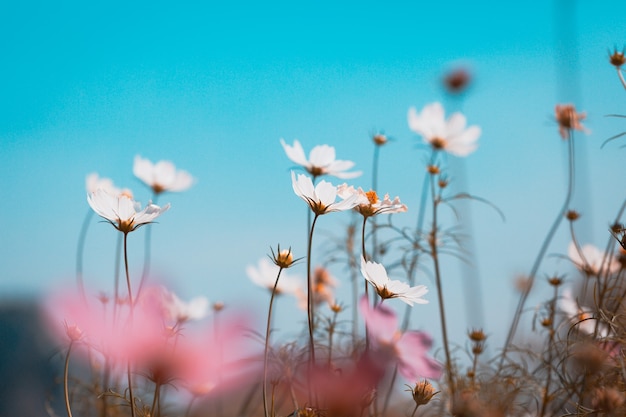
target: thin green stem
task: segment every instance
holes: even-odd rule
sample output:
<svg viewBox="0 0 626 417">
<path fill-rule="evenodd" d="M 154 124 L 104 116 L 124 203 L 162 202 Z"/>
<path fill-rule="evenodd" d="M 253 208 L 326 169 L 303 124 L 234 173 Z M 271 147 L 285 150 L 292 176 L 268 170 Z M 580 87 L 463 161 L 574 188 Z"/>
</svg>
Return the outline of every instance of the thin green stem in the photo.
<svg viewBox="0 0 626 417">
<path fill-rule="evenodd" d="M 70 405 L 68 385 L 69 367 L 69 362 L 71 350 L 73 345 L 73 341 L 71 341 L 66 355 L 64 370 L 64 395 L 66 410 L 68 417 L 72 417 L 72 414 Z"/>
<path fill-rule="evenodd" d="M 267 405 L 267 376 L 268 360 L 269 344 L 271 329 L 271 323 L 273 307 L 273 304 L 280 276 L 283 269 L 284 268 L 280 267 L 272 290 L 269 307 L 265 338 L 264 357 L 263 390 L 263 404 L 265 417 L 269 417 L 269 413 Z"/>
<path fill-rule="evenodd" d="M 442 283 L 438 254 L 437 239 L 437 229 L 438 231 L 437 216 L 439 198 L 436 194 L 435 187 L 435 179 L 433 174 L 430 176 L 431 194 L 433 202 L 433 217 L 431 234 L 430 238 L 431 254 L 433 260 L 438 299 L 439 307 L 439 312 L 442 331 L 443 346 L 446 359 L 446 372 L 450 393 L 450 398 L 454 398 L 455 391 L 454 380 L 452 369 L 451 355 L 450 355 L 446 321 L 445 312 Z"/>
<path fill-rule="evenodd" d="M 573 135 L 571 129 L 568 132 L 568 175 L 566 196 L 562 206 L 547 235 L 544 240 L 530 272 L 527 278 L 528 282 L 525 289 L 523 289 L 504 346 L 498 369 L 500 371 L 505 361 L 507 352 L 515 335 L 526 301 L 534 283 L 535 278 L 542 261 L 555 234 L 568 209 L 573 194 L 575 169 L 574 160 L 574 150 Z"/>
</svg>

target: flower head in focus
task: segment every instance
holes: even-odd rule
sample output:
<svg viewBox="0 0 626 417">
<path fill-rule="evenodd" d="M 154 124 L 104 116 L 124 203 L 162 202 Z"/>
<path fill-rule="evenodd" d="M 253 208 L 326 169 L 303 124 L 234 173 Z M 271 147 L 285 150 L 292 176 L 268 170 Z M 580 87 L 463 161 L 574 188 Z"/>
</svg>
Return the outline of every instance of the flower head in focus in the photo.
<svg viewBox="0 0 626 417">
<path fill-rule="evenodd" d="M 313 148 L 310 153 L 308 160 L 299 141 L 294 139 L 294 145 L 289 145 L 281 138 L 281 143 L 289 159 L 293 162 L 302 167 L 314 177 L 325 175 L 329 175 L 344 179 L 356 178 L 362 174 L 360 171 L 346 172 L 354 166 L 354 162 L 336 159 L 334 147 L 327 145 L 319 145 Z"/>
<path fill-rule="evenodd" d="M 580 122 L 586 118 L 586 113 L 576 113 L 576 110 L 574 106 L 570 104 L 566 104 L 564 105 L 555 105 L 555 116 L 556 120 L 559 125 L 559 133 L 563 139 L 567 139 L 571 130 L 578 130 L 588 134 L 588 130 Z"/>
<path fill-rule="evenodd" d="M 387 214 L 398 213 L 407 211 L 407 206 L 401 203 L 399 197 L 395 197 L 392 201 L 387 193 L 381 201 L 376 192 L 372 190 L 365 192 L 360 188 L 356 189 L 352 186 L 348 186 L 347 184 L 338 185 L 338 195 L 343 198 L 346 199 L 356 194 L 358 204 L 353 208 L 365 217 L 368 217 L 380 214 Z"/>
<path fill-rule="evenodd" d="M 126 194 L 113 195 L 101 188 L 95 192 L 88 195 L 88 203 L 95 212 L 114 226 L 118 230 L 126 234 L 135 230 L 141 226 L 152 222 L 163 213 L 169 209 L 169 204 L 163 207 L 152 204 L 148 204 L 142 211 L 139 204 Z"/>
<path fill-rule="evenodd" d="M 160 161 L 154 164 L 149 160 L 137 155 L 134 160 L 133 171 L 134 175 L 151 188 L 156 195 L 165 192 L 179 192 L 184 191 L 192 186 L 194 179 L 189 173 L 183 170 L 177 170 L 173 163 L 169 161 Z"/>
<path fill-rule="evenodd" d="M 442 150 L 459 157 L 465 157 L 477 149 L 477 141 L 481 133 L 481 129 L 477 126 L 466 127 L 466 119 L 464 115 L 458 112 L 454 113 L 446 120 L 443 107 L 440 103 L 436 102 L 425 106 L 419 114 L 415 108 L 411 107 L 408 112 L 408 123 L 411 130 L 422 136 L 425 142 L 429 144 L 435 150 Z"/>
<path fill-rule="evenodd" d="M 246 271 L 247 275 L 254 283 L 271 291 L 273 291 L 280 267 L 265 258 L 260 259 L 257 267 L 251 266 L 247 266 Z M 287 275 L 284 270 L 280 276 L 276 289 L 276 294 L 285 294 L 283 293 L 295 294 L 298 289 L 301 285 L 297 277 Z"/>
<path fill-rule="evenodd" d="M 295 174 L 292 170 L 291 174 L 292 178 L 292 186 L 295 193 L 297 195 L 305 201 L 316 215 L 320 215 L 336 211 L 342 211 L 352 209 L 358 202 L 358 195 L 353 195 L 348 197 L 340 201 L 336 202 L 336 198 L 338 194 L 338 189 L 332 184 L 322 180 L 314 187 L 311 178 L 304 174 Z"/>
<path fill-rule="evenodd" d="M 360 300 L 359 309 L 364 318 L 373 348 L 378 354 L 375 358 L 385 361 L 395 362 L 401 375 L 409 381 L 416 381 L 422 378 L 438 378 L 441 374 L 441 365 L 426 354 L 432 346 L 432 339 L 424 332 L 414 331 L 400 332 L 398 325 L 398 319 L 394 311 L 386 306 L 380 304 L 374 308 L 370 307 L 367 299 L 364 295 Z"/>
<path fill-rule="evenodd" d="M 386 271 L 383 265 L 373 262 L 364 260 L 364 258 L 361 258 L 361 272 L 365 279 L 374 286 L 378 294 L 382 299 L 397 298 L 411 306 L 415 303 L 422 304 L 426 304 L 429 302 L 421 297 L 428 292 L 426 286 L 422 285 L 411 287 L 407 284 L 401 281 L 389 279 Z"/>
<path fill-rule="evenodd" d="M 571 242 L 568 248 L 568 255 L 570 259 L 575 265 L 579 269 L 589 275 L 594 276 L 599 276 L 601 266 L 610 273 L 616 273 L 621 267 L 621 265 L 616 257 L 612 255 L 607 256 L 595 246 L 590 244 L 583 245 L 579 252 L 574 242 Z"/>
</svg>

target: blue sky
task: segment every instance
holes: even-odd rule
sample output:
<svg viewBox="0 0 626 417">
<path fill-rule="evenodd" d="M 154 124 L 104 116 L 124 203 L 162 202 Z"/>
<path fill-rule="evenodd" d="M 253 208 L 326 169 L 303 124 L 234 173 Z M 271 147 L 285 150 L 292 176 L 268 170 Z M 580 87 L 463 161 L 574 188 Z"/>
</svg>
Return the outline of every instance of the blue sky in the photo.
<svg viewBox="0 0 626 417">
<path fill-rule="evenodd" d="M 443 72 L 459 64 L 470 67 L 476 79 L 462 105 L 469 122 L 483 128 L 479 149 L 463 163 L 468 190 L 496 204 L 508 217 L 504 224 L 488 206 L 472 205 L 477 263 L 484 295 L 487 333 L 496 334 L 506 324 L 515 299 L 510 284 L 517 274 L 527 273 L 564 196 L 566 144 L 559 138 L 552 116 L 555 103 L 572 101 L 588 114 L 589 135 L 578 134 L 584 176 L 577 178 L 577 209 L 583 213 L 580 226 L 586 241 L 604 246 L 607 227 L 624 197 L 618 185 L 624 154 L 617 141 L 600 150 L 602 141 L 624 130 L 623 120 L 604 116 L 622 112 L 624 93 L 607 58 L 607 49 L 625 44 L 620 2 L 464 2 L 330 2 L 251 2 L 211 3 L 131 2 L 104 3 L 23 1 L 0 5 L 0 49 L 4 58 L 0 71 L 0 187 L 7 199 L 0 209 L 4 221 L 0 239 L 1 295 L 39 296 L 62 282 L 72 282 L 76 239 L 87 208 L 83 178 L 94 171 L 134 190 L 139 201 L 149 200 L 148 192 L 132 175 L 132 162 L 136 153 L 153 160 L 167 159 L 192 173 L 198 181 L 187 193 L 165 195 L 160 201 L 173 204 L 153 230 L 155 268 L 184 296 L 203 294 L 214 300 L 257 300 L 263 305 L 265 293 L 249 285 L 244 268 L 269 252 L 270 245 L 292 246 L 298 256 L 304 255 L 305 205 L 292 193 L 289 174 L 291 166 L 278 141 L 299 138 L 306 150 L 323 143 L 335 146 L 339 158 L 354 160 L 365 176 L 351 183 L 368 189 L 371 180 L 372 132 L 380 129 L 396 139 L 381 151 L 380 191 L 399 196 L 409 207 L 406 224 L 414 224 L 424 156 L 406 122 L 407 108 L 445 99 L 440 83 Z M 85 267 L 93 289 L 109 286 L 116 233 L 109 225 L 93 222 L 88 234 Z M 466 328 L 458 263 L 447 260 L 444 286 L 450 303 L 453 331 L 460 336 Z M 431 305 L 415 313 L 416 325 L 428 327 L 435 312 L 434 284 L 423 278 L 431 289 Z M 136 272 L 140 269 L 143 237 L 140 233 L 130 238 Z M 569 239 L 563 226 L 549 253 L 565 253 Z M 338 214 L 321 220 L 320 229 L 346 223 L 349 217 Z M 567 266 L 551 258 L 539 277 Z"/>
</svg>

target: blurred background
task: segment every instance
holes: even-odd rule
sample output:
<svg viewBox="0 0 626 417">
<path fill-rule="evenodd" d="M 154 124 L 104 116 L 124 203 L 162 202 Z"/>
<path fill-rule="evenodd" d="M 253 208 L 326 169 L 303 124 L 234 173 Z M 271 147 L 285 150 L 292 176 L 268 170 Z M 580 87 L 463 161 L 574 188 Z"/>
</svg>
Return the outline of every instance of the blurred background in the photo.
<svg viewBox="0 0 626 417">
<path fill-rule="evenodd" d="M 27 0 L 0 5 L 0 187 L 6 199 L 0 207 L 0 312 L 4 330 L 0 331 L 0 349 L 11 357 L 30 336 L 24 322 L 36 327 L 35 304 L 53 290 L 74 284 L 77 239 L 88 208 L 84 178 L 94 171 L 133 191 L 137 200 L 147 203 L 151 192 L 131 174 L 135 154 L 155 161 L 168 159 L 197 178 L 193 188 L 183 193 L 161 195 L 159 202 L 173 205 L 152 229 L 152 269 L 155 279 L 167 282 L 184 300 L 200 294 L 229 306 L 254 305 L 264 315 L 270 295 L 250 282 L 245 271 L 278 245 L 292 248 L 296 258 L 306 255 L 306 206 L 292 191 L 289 172 L 293 167 L 278 141 L 299 139 L 307 153 L 316 144 L 334 145 L 338 159 L 353 160 L 364 175 L 348 183 L 368 189 L 372 183 L 373 133 L 384 133 L 393 140 L 381 148 L 378 191 L 400 197 L 410 210 L 393 221 L 414 226 L 427 154 L 407 125 L 407 110 L 440 100 L 448 111 L 462 110 L 470 124 L 482 127 L 478 150 L 463 161 L 450 158 L 450 176 L 457 187 L 494 203 L 506 216 L 504 223 L 493 209 L 481 203 L 463 204 L 464 229 L 472 233 L 470 265 L 444 258 L 444 285 L 452 341 L 463 347 L 468 327 L 484 327 L 494 352 L 503 344 L 517 298 L 513 284 L 516 277 L 528 273 L 541 244 L 565 197 L 567 150 L 554 119 L 555 103 L 572 103 L 587 114 L 588 135 L 576 131 L 577 172 L 574 208 L 583 214 L 576 226 L 582 243 L 605 244 L 609 228 L 625 196 L 620 185 L 624 138 L 599 147 L 605 140 L 626 130 L 624 119 L 606 116 L 623 113 L 624 93 L 607 52 L 625 45 L 621 2 L 538 1 L 503 3 L 450 1 L 444 2 L 283 2 L 48 2 Z M 94 216 L 87 233 L 84 260 L 85 286 L 94 294 L 111 291 L 117 231 Z M 8 415 L 9 405 L 22 387 L 14 378 L 28 367 L 17 359 L 0 367 L 0 416 Z M 427 273 L 418 282 L 430 286 L 430 305 L 413 308 L 413 327 L 427 330 L 440 340 L 434 284 Z M 568 261 L 549 255 L 540 271 L 528 307 L 548 297 L 544 277 L 566 271 L 572 282 L 577 276 Z M 321 262 L 325 237 L 340 231 L 351 221 L 349 213 L 337 213 L 320 218 L 313 263 Z M 300 331 L 306 319 L 292 299 L 283 299 L 275 323 L 287 335 Z M 141 230 L 129 235 L 131 274 L 137 278 L 142 271 L 144 235 Z M 446 75 L 461 68 L 470 75 L 468 87 L 460 96 L 447 93 L 443 81 Z M 46 359 L 55 349 L 43 343 L 33 355 L 44 360 L 29 368 L 42 373 L 40 381 L 51 381 Z M 566 225 L 562 225 L 547 253 L 565 255 L 570 240 Z M 344 269 L 332 271 L 340 283 L 338 298 L 350 305 L 350 283 Z M 303 263 L 289 272 L 306 277 Z M 443 227 L 457 223 L 449 211 Z"/>
</svg>

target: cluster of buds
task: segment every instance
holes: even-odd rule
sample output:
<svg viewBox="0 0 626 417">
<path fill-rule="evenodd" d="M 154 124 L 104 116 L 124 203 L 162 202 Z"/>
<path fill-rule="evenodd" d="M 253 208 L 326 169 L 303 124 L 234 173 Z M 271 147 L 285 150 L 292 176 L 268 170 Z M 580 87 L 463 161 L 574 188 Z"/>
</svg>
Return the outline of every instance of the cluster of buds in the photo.
<svg viewBox="0 0 626 417">
<path fill-rule="evenodd" d="M 469 338 L 472 343 L 472 353 L 477 356 L 484 352 L 484 345 L 487 337 L 482 329 L 474 329 L 467 334 Z"/>
</svg>

